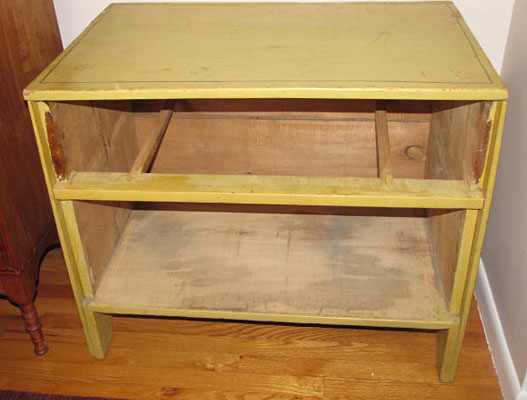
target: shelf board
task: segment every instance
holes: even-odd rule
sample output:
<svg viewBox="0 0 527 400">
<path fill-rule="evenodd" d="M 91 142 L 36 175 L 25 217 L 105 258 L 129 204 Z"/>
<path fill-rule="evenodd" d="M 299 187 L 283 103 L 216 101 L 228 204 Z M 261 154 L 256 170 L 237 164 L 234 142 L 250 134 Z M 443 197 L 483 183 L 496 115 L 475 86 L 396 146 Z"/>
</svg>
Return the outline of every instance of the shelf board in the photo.
<svg viewBox="0 0 527 400">
<path fill-rule="evenodd" d="M 292 322 L 380 326 L 432 329 L 446 329 L 454 323 L 455 317 L 449 315 L 439 282 L 436 278 L 426 232 L 426 218 L 406 215 L 398 216 L 368 216 L 174 211 L 173 210 L 134 210 L 96 291 L 94 301 L 86 306 L 96 311 L 113 313 Z"/>
<path fill-rule="evenodd" d="M 385 184 L 378 178 L 322 177 L 243 175 L 187 175 L 146 173 L 140 174 L 132 181 L 127 179 L 128 173 L 90 172 L 76 172 L 66 181 L 60 181 L 53 187 L 56 200 L 140 201 L 255 204 L 307 205 L 364 207 L 429 208 L 451 208 L 480 209 L 483 204 L 483 195 L 479 189 L 469 190 L 463 181 L 412 179 L 395 179 L 389 184 Z"/>
</svg>

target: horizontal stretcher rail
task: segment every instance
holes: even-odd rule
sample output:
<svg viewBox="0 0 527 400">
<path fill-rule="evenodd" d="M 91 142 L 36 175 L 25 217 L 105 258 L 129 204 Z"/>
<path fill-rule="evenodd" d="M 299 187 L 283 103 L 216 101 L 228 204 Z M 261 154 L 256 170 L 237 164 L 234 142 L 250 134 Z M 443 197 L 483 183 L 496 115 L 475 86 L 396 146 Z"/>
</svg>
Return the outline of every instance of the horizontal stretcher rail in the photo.
<svg viewBox="0 0 527 400">
<path fill-rule="evenodd" d="M 463 181 L 411 179 L 394 179 L 388 186 L 378 178 L 320 177 L 249 175 L 194 175 L 144 173 L 138 175 L 131 181 L 127 179 L 128 173 L 94 172 L 78 172 L 72 174 L 69 180 L 61 181 L 54 186 L 54 195 L 57 200 L 141 201 L 158 202 L 226 203 L 243 204 L 268 204 L 370 207 L 419 208 L 447 208 L 478 209 L 482 208 L 484 197 L 479 189 L 469 190 Z"/>
<path fill-rule="evenodd" d="M 104 304 L 99 304 L 95 301 L 87 302 L 85 306 L 92 311 L 111 314 L 136 315 L 163 316 L 170 317 L 223 319 L 230 320 L 262 321 L 307 324 L 320 324 L 350 326 L 361 326 L 395 328 L 439 330 L 443 329 L 447 329 L 458 323 L 458 316 L 446 315 L 432 319 L 399 319 L 360 317 L 340 317 L 309 315 L 302 315 L 267 313 L 246 312 L 211 310 L 166 308 L 144 307 L 135 307 L 119 306 Z"/>
</svg>

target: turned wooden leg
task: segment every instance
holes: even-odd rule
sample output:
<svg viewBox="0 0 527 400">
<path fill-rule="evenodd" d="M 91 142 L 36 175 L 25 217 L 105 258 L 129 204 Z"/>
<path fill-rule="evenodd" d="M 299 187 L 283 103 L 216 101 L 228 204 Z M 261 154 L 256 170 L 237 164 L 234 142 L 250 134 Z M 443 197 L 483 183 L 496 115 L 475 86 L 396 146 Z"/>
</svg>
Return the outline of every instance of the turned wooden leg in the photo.
<svg viewBox="0 0 527 400">
<path fill-rule="evenodd" d="M 29 334 L 34 346 L 34 351 L 36 355 L 43 355 L 47 353 L 48 347 L 45 341 L 44 336 L 41 329 L 42 324 L 38 316 L 38 314 L 33 302 L 31 302 L 20 306 L 22 314 L 22 318 L 25 324 L 25 329 Z"/>
</svg>

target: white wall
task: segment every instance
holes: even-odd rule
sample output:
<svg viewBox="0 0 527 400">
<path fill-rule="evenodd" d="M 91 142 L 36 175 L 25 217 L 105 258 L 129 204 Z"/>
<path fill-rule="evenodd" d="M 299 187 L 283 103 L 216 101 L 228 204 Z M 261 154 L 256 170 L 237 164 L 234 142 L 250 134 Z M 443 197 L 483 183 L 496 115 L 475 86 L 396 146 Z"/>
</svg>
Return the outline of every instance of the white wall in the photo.
<svg viewBox="0 0 527 400">
<path fill-rule="evenodd" d="M 527 0 L 516 0 L 503 62 L 502 76 L 509 89 L 510 95 L 501 154 L 496 185 L 482 259 L 491 292 L 499 318 L 496 325 L 483 320 L 500 377 L 506 398 L 514 398 L 512 386 L 519 388 L 527 374 Z M 502 353 L 510 352 L 511 369 L 517 376 L 512 376 L 513 384 L 509 385 L 505 380 L 509 368 L 504 361 L 508 357 Z M 485 295 L 478 282 L 478 300 Z M 501 334 L 504 340 L 499 339 Z"/>
<path fill-rule="evenodd" d="M 500 71 L 511 14 L 514 0 L 454 0 L 455 4 L 463 15 L 466 21 L 497 70 Z M 150 2 L 147 0 L 54 0 L 55 7 L 60 30 L 64 46 L 68 45 L 106 6 L 113 2 Z M 394 0 L 381 0 L 385 1 L 396 1 Z M 319 2 L 325 0 L 315 0 Z"/>
</svg>

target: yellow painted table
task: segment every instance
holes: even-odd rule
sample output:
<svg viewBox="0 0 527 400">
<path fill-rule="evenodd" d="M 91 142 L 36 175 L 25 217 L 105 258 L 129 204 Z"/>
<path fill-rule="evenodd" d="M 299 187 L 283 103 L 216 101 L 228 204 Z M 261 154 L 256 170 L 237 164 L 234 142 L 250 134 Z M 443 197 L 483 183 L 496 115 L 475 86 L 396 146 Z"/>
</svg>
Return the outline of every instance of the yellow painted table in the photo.
<svg viewBox="0 0 527 400">
<path fill-rule="evenodd" d="M 231 4 L 118 4 L 110 6 L 26 90 L 43 166 L 73 288 L 91 354 L 103 359 L 111 341 L 111 314 L 156 315 L 438 330 L 438 368 L 441 381 L 453 380 L 464 334 L 494 183 L 508 92 L 451 2 L 425 3 Z"/>
</svg>

